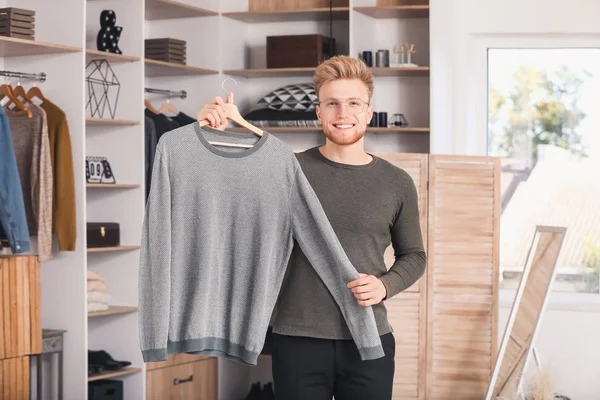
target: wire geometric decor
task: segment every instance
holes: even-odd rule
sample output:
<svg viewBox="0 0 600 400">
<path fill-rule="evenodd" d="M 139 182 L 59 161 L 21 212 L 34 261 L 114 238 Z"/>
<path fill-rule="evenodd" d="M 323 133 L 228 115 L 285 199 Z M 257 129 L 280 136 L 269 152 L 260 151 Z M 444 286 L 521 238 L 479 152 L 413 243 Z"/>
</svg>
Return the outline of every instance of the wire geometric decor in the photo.
<svg viewBox="0 0 600 400">
<path fill-rule="evenodd" d="M 86 110 L 89 108 L 92 117 L 98 117 L 103 118 L 105 110 L 107 106 L 112 119 L 114 119 L 120 91 L 120 83 L 113 70 L 107 60 L 103 59 L 101 60 L 93 60 L 88 63 L 86 67 L 86 79 L 88 94 L 88 100 L 86 104 Z"/>
</svg>

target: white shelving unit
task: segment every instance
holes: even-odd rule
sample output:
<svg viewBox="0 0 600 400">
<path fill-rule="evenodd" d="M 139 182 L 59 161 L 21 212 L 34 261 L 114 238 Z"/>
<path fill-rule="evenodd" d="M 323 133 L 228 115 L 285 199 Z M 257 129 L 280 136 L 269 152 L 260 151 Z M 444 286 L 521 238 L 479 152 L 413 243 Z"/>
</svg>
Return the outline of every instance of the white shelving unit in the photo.
<svg viewBox="0 0 600 400">
<path fill-rule="evenodd" d="M 289 83 L 311 83 L 314 68 L 266 69 L 266 37 L 270 35 L 329 33 L 329 8 L 319 8 L 300 11 L 248 13 L 248 0 L 86 0 L 5 0 L 3 5 L 36 10 L 36 42 L 0 37 L 0 59 L 2 69 L 47 74 L 47 80 L 41 87 L 45 95 L 66 112 L 70 128 L 75 170 L 77 221 L 77 251 L 56 253 L 54 259 L 42 264 L 42 316 L 44 328 L 66 329 L 64 357 L 64 393 L 74 399 L 87 399 L 87 349 L 105 349 L 116 358 L 133 362 L 131 368 L 109 377 L 125 381 L 125 399 L 146 399 L 146 373 L 138 342 L 137 286 L 140 239 L 144 208 L 144 97 L 158 105 L 164 101 L 144 92 L 144 87 L 187 91 L 187 98 L 170 100 L 179 109 L 192 117 L 216 95 L 225 96 L 220 83 L 227 77 L 235 78 L 240 87 L 227 84 L 227 90 L 235 90 L 235 101 L 242 114 L 257 107 L 257 101 L 272 90 Z M 367 150 L 379 152 L 429 152 L 429 37 L 428 6 L 378 7 L 375 0 L 350 0 L 348 6 L 334 9 L 333 31 L 338 52 L 355 56 L 364 50 L 392 49 L 402 38 L 416 44 L 417 52 L 412 59 L 420 66 L 414 69 L 374 68 L 375 82 L 374 109 L 388 113 L 388 120 L 395 113 L 404 113 L 411 125 L 406 128 L 370 128 L 366 137 Z M 115 118 L 92 116 L 86 109 L 85 65 L 93 59 L 107 59 L 120 82 L 120 92 Z M 270 379 L 270 358 L 261 356 L 257 369 L 219 359 L 219 398 L 223 400 L 243 398 L 253 381 Z M 144 58 L 144 39 L 170 37 L 187 41 L 187 66 L 158 62 Z M 95 50 L 100 11 L 113 9 L 123 30 L 119 44 L 124 55 L 104 54 Z M 122 247 L 87 251 L 86 246 L 86 222 L 120 223 Z M 106 312 L 87 313 L 86 272 L 89 268 L 105 277 L 112 307 Z M 108 157 L 118 184 L 114 186 L 85 184 L 85 155 Z M 272 128 L 272 132 L 295 149 L 304 149 L 323 143 L 322 132 L 311 128 Z"/>
</svg>

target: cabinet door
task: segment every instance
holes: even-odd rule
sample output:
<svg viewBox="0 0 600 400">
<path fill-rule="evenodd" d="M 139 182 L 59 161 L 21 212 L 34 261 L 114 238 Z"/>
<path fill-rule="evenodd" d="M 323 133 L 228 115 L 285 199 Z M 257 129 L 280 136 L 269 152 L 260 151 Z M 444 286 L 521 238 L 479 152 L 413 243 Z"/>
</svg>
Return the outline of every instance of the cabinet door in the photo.
<svg viewBox="0 0 600 400">
<path fill-rule="evenodd" d="M 396 342 L 395 375 L 394 374 L 393 400 L 423 400 L 425 393 L 426 340 L 426 302 L 427 276 L 424 276 L 410 288 L 385 302 L 388 313 L 388 320 L 393 329 Z M 428 160 L 426 154 L 390 153 L 374 153 L 379 157 L 406 171 L 414 181 L 418 193 L 420 219 L 423 238 L 424 248 L 427 248 L 427 214 L 428 210 L 427 199 Z M 384 255 L 387 268 L 391 267 L 395 259 L 393 248 L 390 244 Z"/>
<path fill-rule="evenodd" d="M 171 381 L 172 387 L 170 399 L 175 400 L 181 399 L 200 400 L 217 400 L 218 386 L 217 374 L 218 370 L 218 361 L 214 358 L 179 365 L 168 368 L 171 372 Z"/>
<path fill-rule="evenodd" d="M 434 400 L 458 399 L 465 400 L 479 400 L 485 397 L 497 351 L 497 305 L 499 261 L 500 173 L 499 160 L 491 157 L 442 156 L 431 155 L 429 162 L 429 236 L 428 245 L 427 376 L 427 399 Z"/>
</svg>

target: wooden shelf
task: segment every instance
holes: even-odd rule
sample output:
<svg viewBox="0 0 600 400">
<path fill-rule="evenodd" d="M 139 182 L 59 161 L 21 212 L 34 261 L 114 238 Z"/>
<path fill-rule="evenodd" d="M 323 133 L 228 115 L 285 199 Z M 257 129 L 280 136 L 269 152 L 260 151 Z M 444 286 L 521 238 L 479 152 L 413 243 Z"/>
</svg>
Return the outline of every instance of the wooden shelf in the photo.
<svg viewBox="0 0 600 400">
<path fill-rule="evenodd" d="M 354 7 L 353 10 L 367 15 L 371 17 L 380 19 L 387 18 L 385 19 L 400 18 L 429 18 L 429 13 L 430 5 L 408 5 L 406 6 L 382 6 L 360 7 Z"/>
<path fill-rule="evenodd" d="M 286 10 L 267 12 L 228 12 L 222 13 L 223 16 L 249 23 L 278 22 L 313 21 L 329 21 L 330 7 L 313 8 L 302 10 Z M 333 7 L 332 11 L 334 20 L 347 20 L 349 17 L 349 7 Z"/>
<path fill-rule="evenodd" d="M 249 78 L 264 77 L 273 77 L 296 76 L 312 76 L 317 68 L 311 67 L 307 67 L 305 68 L 269 68 L 247 69 L 242 69 L 222 70 L 223 74 L 229 75 L 242 76 Z"/>
<path fill-rule="evenodd" d="M 88 312 L 88 317 L 92 317 L 105 316 L 123 314 L 132 313 L 138 311 L 138 307 L 128 306 L 122 306 L 110 305 L 108 310 L 98 311 Z"/>
<path fill-rule="evenodd" d="M 142 186 L 139 184 L 114 184 L 92 183 L 88 183 L 87 185 L 86 183 L 86 188 L 102 188 L 119 189 L 138 188 Z"/>
<path fill-rule="evenodd" d="M 127 367 L 116 371 L 108 371 L 93 375 L 88 377 L 88 382 L 97 381 L 97 380 L 113 378 L 123 376 L 134 374 L 141 372 L 143 370 L 140 368 L 131 367 Z"/>
<path fill-rule="evenodd" d="M 82 52 L 81 48 L 56 44 L 40 42 L 31 40 L 0 36 L 0 57 L 14 57 L 38 55 L 75 52 Z"/>
<path fill-rule="evenodd" d="M 422 127 L 367 127 L 367 132 L 411 133 L 429 133 L 431 128 Z M 261 129 L 274 133 L 295 133 L 318 132 L 322 132 L 322 127 L 258 127 Z M 228 127 L 226 130 L 234 132 L 248 132 L 246 128 L 240 127 Z"/>
<path fill-rule="evenodd" d="M 95 50 L 90 49 L 86 49 L 86 64 L 95 59 L 105 59 L 112 63 L 127 62 L 131 62 L 140 61 L 141 59 L 140 57 L 124 55 L 106 52 Z"/>
<path fill-rule="evenodd" d="M 429 76 L 430 71 L 430 67 L 372 67 L 371 69 L 374 76 Z"/>
<path fill-rule="evenodd" d="M 145 58 L 145 76 L 148 77 L 176 76 L 195 75 L 218 74 L 218 70 L 214 70 L 173 63 L 164 62 Z"/>
<path fill-rule="evenodd" d="M 112 119 L 104 118 L 86 117 L 86 126 L 103 126 L 120 125 L 129 126 L 138 125 L 142 122 L 138 121 L 128 120 Z"/>
<path fill-rule="evenodd" d="M 212 11 L 177 1 L 171 0 L 145 0 L 145 20 L 155 20 L 170 19 L 212 16 L 218 16 L 219 12 Z"/>
<path fill-rule="evenodd" d="M 140 249 L 140 245 L 124 245 L 116 247 L 92 248 L 87 248 L 88 253 L 114 252 L 131 251 Z"/>
</svg>

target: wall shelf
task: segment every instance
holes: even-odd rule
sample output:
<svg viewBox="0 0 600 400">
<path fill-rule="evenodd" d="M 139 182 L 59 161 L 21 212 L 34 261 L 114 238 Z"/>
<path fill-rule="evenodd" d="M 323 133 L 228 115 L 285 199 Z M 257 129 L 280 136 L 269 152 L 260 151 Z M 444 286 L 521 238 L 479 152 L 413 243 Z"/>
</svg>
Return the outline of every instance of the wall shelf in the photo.
<svg viewBox="0 0 600 400">
<path fill-rule="evenodd" d="M 145 76 L 148 77 L 176 76 L 197 75 L 218 74 L 217 70 L 208 69 L 179 64 L 160 61 L 146 58 L 145 61 Z"/>
<path fill-rule="evenodd" d="M 228 12 L 222 13 L 222 16 L 249 23 L 282 22 L 311 21 L 328 21 L 330 14 L 330 7 L 324 7 L 322 8 L 313 8 L 302 10 L 284 10 L 268 12 Z M 332 11 L 334 20 L 348 20 L 349 16 L 349 7 L 333 7 Z"/>
<path fill-rule="evenodd" d="M 134 374 L 141 372 L 143 370 L 140 368 L 131 367 L 127 367 L 116 371 L 108 371 L 90 376 L 88 378 L 88 382 L 96 381 L 103 379 L 108 379 L 123 376 Z"/>
<path fill-rule="evenodd" d="M 86 126 L 110 126 L 114 125 L 131 126 L 138 125 L 142 122 L 139 121 L 129 120 L 114 119 L 102 118 L 90 117 L 86 117 Z"/>
<path fill-rule="evenodd" d="M 367 15 L 371 17 L 380 19 L 387 18 L 385 19 L 400 18 L 429 18 L 429 5 L 407 5 L 405 6 L 382 6 L 360 7 L 354 7 L 353 10 Z"/>
<path fill-rule="evenodd" d="M 132 313 L 138 311 L 138 307 L 130 306 L 123 306 L 109 305 L 109 309 L 101 311 L 88 312 L 88 317 L 92 317 L 105 316 L 123 314 Z"/>
<path fill-rule="evenodd" d="M 86 188 L 100 188 L 119 189 L 138 188 L 142 186 L 139 184 L 114 184 L 92 183 L 88 183 L 87 185 L 86 183 Z"/>
<path fill-rule="evenodd" d="M 312 76 L 316 68 L 312 67 L 308 67 L 304 68 L 268 68 L 246 69 L 239 69 L 223 70 L 222 73 L 228 75 L 243 76 L 248 78 L 269 77 L 301 76 Z"/>
<path fill-rule="evenodd" d="M 430 71 L 430 67 L 372 67 L 371 69 L 374 76 L 429 76 Z"/>
<path fill-rule="evenodd" d="M 0 36 L 0 57 L 14 57 L 38 55 L 77 52 L 82 52 L 81 48 L 56 44 L 40 42 L 31 40 Z"/>
<path fill-rule="evenodd" d="M 140 57 L 124 55 L 95 50 L 90 49 L 86 49 L 86 64 L 95 59 L 105 59 L 111 63 L 126 62 L 131 62 L 140 61 L 141 59 Z"/>
<path fill-rule="evenodd" d="M 93 248 L 87 248 L 87 252 L 90 253 L 117 252 L 124 251 L 131 251 L 140 249 L 140 245 L 122 245 L 120 246 L 115 247 Z"/>
<path fill-rule="evenodd" d="M 177 1 L 171 0 L 145 0 L 145 20 L 155 20 L 170 19 L 212 16 L 219 16 L 218 12 L 213 11 Z"/>
</svg>

